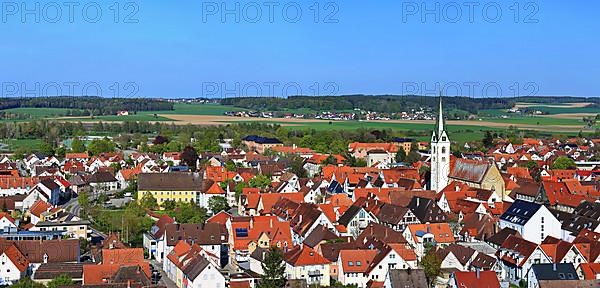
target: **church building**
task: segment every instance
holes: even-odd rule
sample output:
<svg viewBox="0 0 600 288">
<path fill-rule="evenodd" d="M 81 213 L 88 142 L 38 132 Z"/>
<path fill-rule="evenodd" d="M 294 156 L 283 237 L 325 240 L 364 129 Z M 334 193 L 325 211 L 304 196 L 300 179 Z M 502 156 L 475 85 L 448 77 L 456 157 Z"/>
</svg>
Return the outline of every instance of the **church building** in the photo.
<svg viewBox="0 0 600 288">
<path fill-rule="evenodd" d="M 431 143 L 431 158 L 431 188 L 429 189 L 439 192 L 448 185 L 448 178 L 450 170 L 450 140 L 447 132 L 445 129 L 445 125 L 443 115 L 442 98 L 440 95 L 439 109 L 436 126 L 432 134 Z"/>
</svg>

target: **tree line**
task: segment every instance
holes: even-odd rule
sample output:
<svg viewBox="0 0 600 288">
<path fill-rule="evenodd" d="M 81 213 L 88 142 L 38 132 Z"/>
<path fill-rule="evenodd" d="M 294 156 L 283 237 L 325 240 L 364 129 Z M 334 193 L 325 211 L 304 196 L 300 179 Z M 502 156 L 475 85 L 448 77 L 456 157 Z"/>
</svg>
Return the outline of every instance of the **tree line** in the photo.
<svg viewBox="0 0 600 288">
<path fill-rule="evenodd" d="M 173 110 L 173 103 L 164 100 L 143 98 L 108 98 L 93 96 L 57 96 L 55 97 L 31 97 L 9 98 L 0 98 L 0 110 L 16 108 L 63 108 L 75 110 L 81 110 L 77 112 L 72 112 L 76 116 L 89 116 L 114 115 L 119 111 L 126 110 L 131 112 L 144 111 L 150 111 Z"/>
</svg>

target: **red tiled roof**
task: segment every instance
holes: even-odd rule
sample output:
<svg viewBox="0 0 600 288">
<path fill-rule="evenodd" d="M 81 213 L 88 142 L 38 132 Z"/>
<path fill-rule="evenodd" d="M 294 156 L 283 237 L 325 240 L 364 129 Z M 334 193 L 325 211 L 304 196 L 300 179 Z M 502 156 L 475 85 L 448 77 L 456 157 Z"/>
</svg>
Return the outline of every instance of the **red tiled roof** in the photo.
<svg viewBox="0 0 600 288">
<path fill-rule="evenodd" d="M 448 223 L 436 223 L 432 224 L 412 224 L 408 225 L 406 229 L 409 229 L 412 235 L 412 237 L 415 241 L 419 238 L 415 235 L 417 231 L 421 231 L 433 234 L 434 238 L 437 243 L 454 243 L 455 239 Z"/>
<path fill-rule="evenodd" d="M 368 270 L 370 265 L 373 261 L 379 252 L 380 251 L 374 250 L 341 250 L 339 254 L 339 258 L 342 263 L 343 271 L 345 273 L 364 273 Z"/>
<path fill-rule="evenodd" d="M 128 266 L 139 266 L 147 277 L 151 277 L 151 273 L 149 263 L 145 262 L 139 262 L 141 263 L 123 264 L 99 264 L 101 265 L 93 264 L 83 265 L 83 285 L 95 285 L 106 284 L 108 280 L 114 276 L 120 268 Z"/>
<path fill-rule="evenodd" d="M 205 221 L 208 223 L 217 223 L 225 225 L 224 224 L 233 216 L 228 213 L 224 211 L 221 211 L 216 214 L 212 216 L 208 219 Z"/>
<path fill-rule="evenodd" d="M 0 251 L 0 255 L 5 254 L 10 260 L 17 268 L 22 273 L 26 271 L 29 265 L 29 261 L 13 243 L 12 245 L 8 246 L 4 251 Z M 2 218 L 1 215 L 0 218 Z"/>
<path fill-rule="evenodd" d="M 15 223 L 14 217 L 13 219 L 12 216 L 7 212 L 0 212 L 0 219 L 5 218 L 9 221 L 13 223 L 14 225 Z"/>
<path fill-rule="evenodd" d="M 501 247 L 502 249 L 514 251 L 518 253 L 519 255 L 524 257 L 520 263 L 516 263 L 516 260 L 506 255 L 504 255 L 502 259 L 509 262 L 514 264 L 520 266 L 524 265 L 527 260 L 536 249 L 538 245 L 534 243 L 512 235 L 509 235 L 504 242 Z"/>
<path fill-rule="evenodd" d="M 458 287 L 469 288 L 499 288 L 500 284 L 495 271 L 482 271 L 478 272 L 472 271 L 458 271 L 453 273 Z"/>
<path fill-rule="evenodd" d="M 38 217 L 40 217 L 42 213 L 48 211 L 48 210 L 51 206 L 50 204 L 42 200 L 38 200 L 29 208 L 29 212 L 34 215 Z"/>
<path fill-rule="evenodd" d="M 139 263 L 144 262 L 144 253 L 142 248 L 126 248 L 122 249 L 102 249 L 102 259 L 103 263 L 108 264 L 135 264 Z"/>
<path fill-rule="evenodd" d="M 215 182 L 214 182 L 212 186 L 206 191 L 206 194 L 219 195 L 225 194 L 225 192 L 222 187 L 221 187 L 219 183 Z"/>
<path fill-rule="evenodd" d="M 90 156 L 87 153 L 83 152 L 81 153 L 66 153 L 65 155 L 65 159 L 69 160 L 72 159 L 86 159 Z"/>
<path fill-rule="evenodd" d="M 296 267 L 300 266 L 317 265 L 326 265 L 331 263 L 331 262 L 311 248 L 305 245 L 301 245 L 303 246 L 298 246 L 287 252 L 284 256 L 285 261 L 291 265 Z"/>
<path fill-rule="evenodd" d="M 36 177 L 24 177 L 4 176 L 0 176 L 0 189 L 23 188 L 32 187 L 36 185 L 39 181 L 40 180 Z"/>
<path fill-rule="evenodd" d="M 584 277 L 584 280 L 593 280 L 597 279 L 600 275 L 600 263 L 580 263 L 580 268 Z"/>
</svg>

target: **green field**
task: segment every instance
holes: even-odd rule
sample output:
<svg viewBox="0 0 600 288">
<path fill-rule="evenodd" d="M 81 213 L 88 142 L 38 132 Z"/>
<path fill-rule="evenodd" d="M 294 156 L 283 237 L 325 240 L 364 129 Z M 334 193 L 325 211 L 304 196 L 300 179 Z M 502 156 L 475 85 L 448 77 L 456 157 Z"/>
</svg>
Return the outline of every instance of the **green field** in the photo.
<svg viewBox="0 0 600 288">
<path fill-rule="evenodd" d="M 557 107 L 537 106 L 530 106 L 532 107 L 528 107 L 528 109 L 538 111 L 538 110 L 551 115 L 556 114 L 579 113 L 600 113 L 600 109 L 599 108 L 587 107 Z"/>
<path fill-rule="evenodd" d="M 10 109 L 0 110 L 2 112 L 15 114 L 20 115 L 26 115 L 31 118 L 25 119 L 0 119 L 0 121 L 27 121 L 48 118 L 52 118 L 61 117 L 69 115 L 69 112 L 74 111 L 80 111 L 76 109 L 58 108 L 14 108 Z"/>
<path fill-rule="evenodd" d="M 201 104 L 179 103 L 175 103 L 174 110 L 158 111 L 148 111 L 138 112 L 138 115 L 145 114 L 149 115 L 158 114 L 171 114 L 194 115 L 224 115 L 225 112 L 234 111 L 245 111 L 246 109 L 230 106 L 226 106 L 218 104 Z"/>
<path fill-rule="evenodd" d="M 433 127 L 431 124 L 412 123 L 394 123 L 372 122 L 348 121 L 331 121 L 331 125 L 327 121 L 320 122 L 292 123 L 282 123 L 275 120 L 266 120 L 262 121 L 235 121 L 241 123 L 256 123 L 279 124 L 287 125 L 287 129 L 314 129 L 318 131 L 327 130 L 354 130 L 362 128 L 367 129 L 391 129 L 397 131 L 407 131 L 409 136 L 426 134 L 423 136 L 415 136 L 419 141 L 428 141 Z M 447 129 L 452 135 L 452 140 L 462 143 L 481 139 L 486 131 L 496 131 L 507 130 L 500 128 L 484 127 L 472 125 L 448 125 Z"/>
<path fill-rule="evenodd" d="M 513 116 L 515 117 L 503 118 L 481 118 L 487 121 L 499 123 L 516 124 L 541 125 L 565 125 L 580 126 L 584 126 L 584 123 L 582 119 L 574 119 L 556 118 L 533 116 Z"/>
<path fill-rule="evenodd" d="M 42 139 L 0 139 L 0 151 L 13 151 L 16 149 L 20 148 L 24 148 L 27 150 L 37 150 L 42 143 Z"/>
<path fill-rule="evenodd" d="M 86 117 L 69 118 L 68 121 L 79 121 L 83 122 L 88 121 L 103 121 L 107 122 L 124 121 L 174 121 L 170 119 L 162 116 L 155 116 L 152 114 L 145 114 L 139 113 L 135 115 L 119 116 L 115 115 L 99 116 L 95 116 L 94 118 Z"/>
</svg>

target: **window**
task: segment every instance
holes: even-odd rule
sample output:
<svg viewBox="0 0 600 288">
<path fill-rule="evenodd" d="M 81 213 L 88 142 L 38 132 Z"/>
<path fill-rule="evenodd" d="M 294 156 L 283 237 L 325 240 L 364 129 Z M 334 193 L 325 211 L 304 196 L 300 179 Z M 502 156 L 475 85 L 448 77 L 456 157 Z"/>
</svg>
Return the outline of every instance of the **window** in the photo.
<svg viewBox="0 0 600 288">
<path fill-rule="evenodd" d="M 544 217 L 541 217 L 541 222 L 543 225 L 544 221 Z"/>
<path fill-rule="evenodd" d="M 446 153 L 446 147 L 442 147 L 442 153 Z"/>
<path fill-rule="evenodd" d="M 360 261 L 356 261 L 356 266 L 361 266 L 361 262 Z"/>
<path fill-rule="evenodd" d="M 354 266 L 352 261 L 349 261 L 348 264 L 348 266 Z"/>
</svg>

